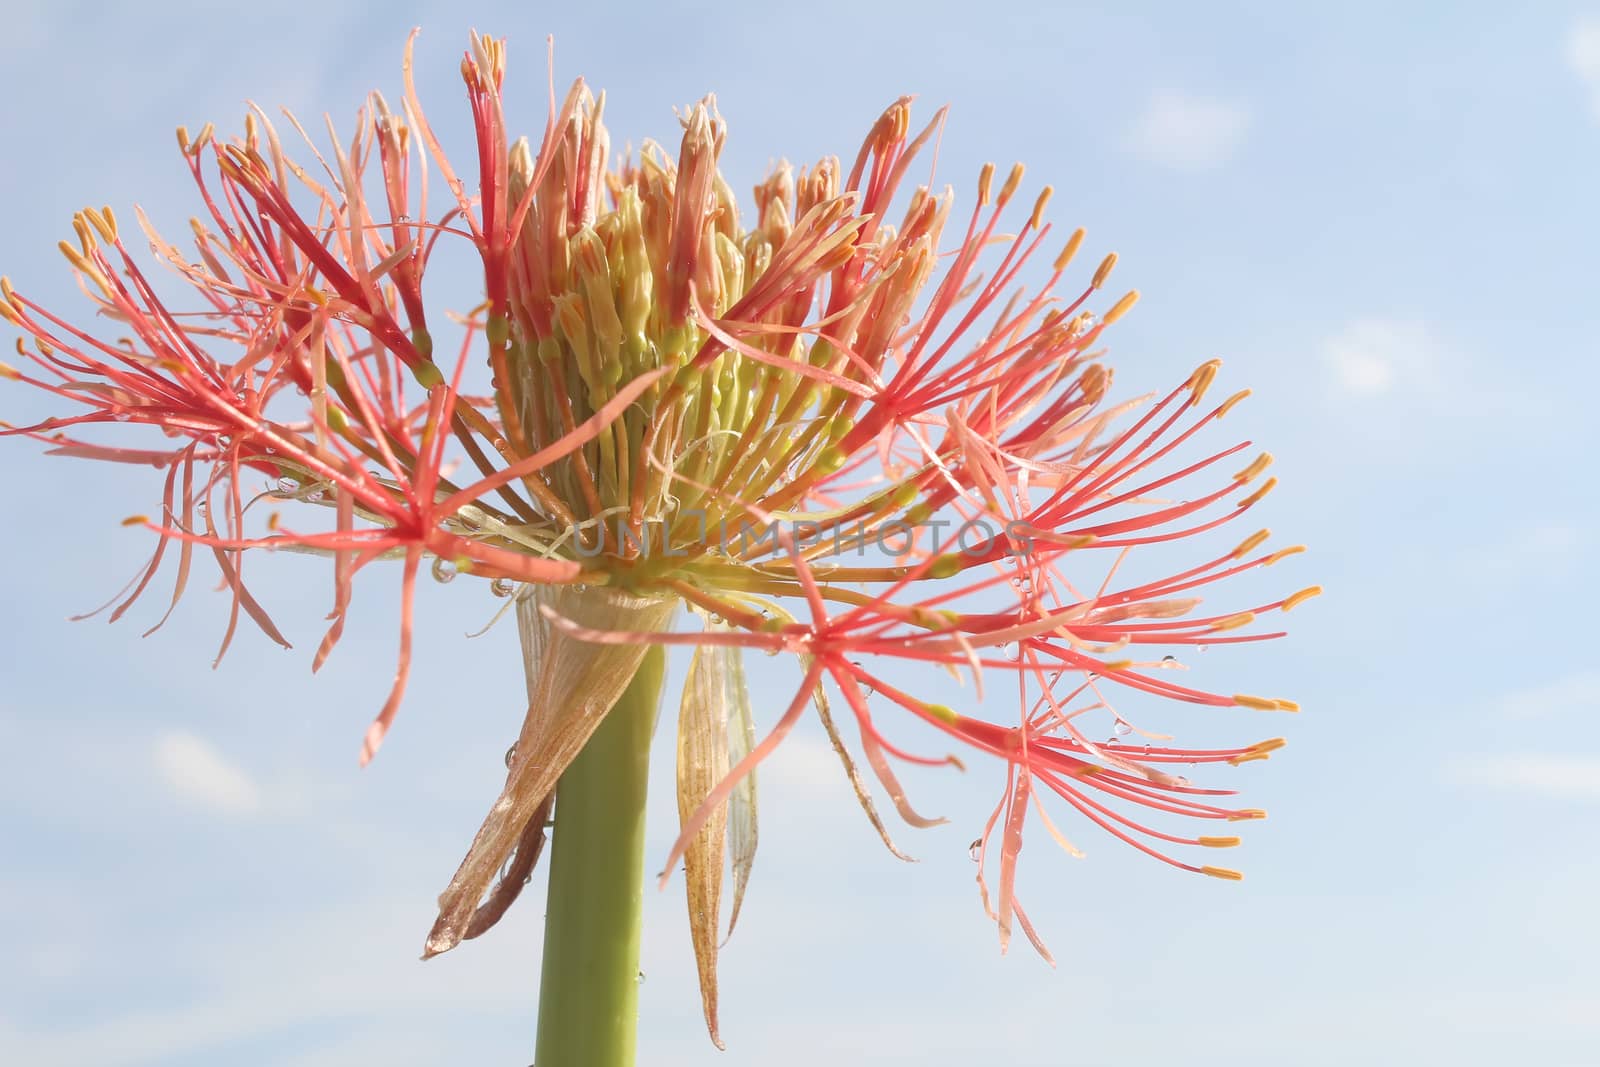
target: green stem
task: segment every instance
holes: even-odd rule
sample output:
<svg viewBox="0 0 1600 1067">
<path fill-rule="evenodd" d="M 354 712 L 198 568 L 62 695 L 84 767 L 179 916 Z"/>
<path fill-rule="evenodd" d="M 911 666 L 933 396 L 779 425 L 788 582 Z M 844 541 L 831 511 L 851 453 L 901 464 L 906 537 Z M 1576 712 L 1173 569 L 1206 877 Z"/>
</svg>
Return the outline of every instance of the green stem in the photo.
<svg viewBox="0 0 1600 1067">
<path fill-rule="evenodd" d="M 536 1067 L 633 1067 L 635 1060 L 646 796 L 650 744 L 664 678 L 665 656 L 659 647 L 649 649 L 632 681 L 581 752 L 562 775 L 557 788 L 540 993 Z"/>
</svg>

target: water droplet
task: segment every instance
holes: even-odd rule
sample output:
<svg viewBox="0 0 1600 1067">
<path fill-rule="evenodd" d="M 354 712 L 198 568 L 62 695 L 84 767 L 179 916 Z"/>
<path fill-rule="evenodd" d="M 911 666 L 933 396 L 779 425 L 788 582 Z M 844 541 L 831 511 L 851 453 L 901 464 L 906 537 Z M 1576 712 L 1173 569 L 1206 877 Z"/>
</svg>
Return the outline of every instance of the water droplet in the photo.
<svg viewBox="0 0 1600 1067">
<path fill-rule="evenodd" d="M 1132 725 L 1118 717 L 1114 724 L 1114 732 L 1118 735 L 1125 736 L 1132 732 Z"/>
<path fill-rule="evenodd" d="M 1176 662 L 1176 656 L 1170 654 L 1163 656 L 1162 661 L 1164 663 L 1171 663 Z"/>
<path fill-rule="evenodd" d="M 1187 777 L 1181 776 L 1175 776 L 1172 780 L 1173 785 L 1180 787 L 1186 787 L 1190 785 L 1190 781 Z"/>
<path fill-rule="evenodd" d="M 505 766 L 510 769 L 515 759 L 518 744 L 514 743 L 506 750 L 504 758 Z"/>
<path fill-rule="evenodd" d="M 269 444 L 264 446 L 264 452 L 267 454 L 275 454 L 277 450 L 276 450 L 275 446 Z"/>
<path fill-rule="evenodd" d="M 646 980 L 646 975 L 641 969 L 636 976 L 636 983 L 642 985 Z"/>
<path fill-rule="evenodd" d="M 396 217 L 395 221 L 399 223 L 408 223 L 412 221 L 412 217 L 407 214 L 402 214 Z"/>
<path fill-rule="evenodd" d="M 514 580 L 502 577 L 493 579 L 490 584 L 491 594 L 497 597 L 507 597 L 514 593 L 517 584 Z"/>
<path fill-rule="evenodd" d="M 1200 644 L 1196 646 L 1197 651 L 1203 653 L 1209 651 L 1209 645 L 1205 644 Z"/>
<path fill-rule="evenodd" d="M 120 422 L 124 422 L 129 421 L 131 417 L 128 412 L 120 410 L 113 411 L 113 420 Z"/>
<path fill-rule="evenodd" d="M 973 863 L 979 862 L 981 854 L 982 844 L 982 838 L 974 839 L 969 846 L 969 856 Z"/>
<path fill-rule="evenodd" d="M 270 495 L 280 498 L 286 498 L 293 497 L 299 489 L 299 483 L 290 477 L 281 477 L 272 484 L 268 491 Z"/>
<path fill-rule="evenodd" d="M 315 489 L 306 495 L 304 499 L 309 502 L 316 503 L 321 502 L 324 498 L 325 494 L 322 489 Z"/>
<path fill-rule="evenodd" d="M 453 561 L 443 558 L 436 558 L 432 565 L 432 575 L 437 582 L 446 583 L 454 579 L 457 573 L 457 566 Z"/>
</svg>

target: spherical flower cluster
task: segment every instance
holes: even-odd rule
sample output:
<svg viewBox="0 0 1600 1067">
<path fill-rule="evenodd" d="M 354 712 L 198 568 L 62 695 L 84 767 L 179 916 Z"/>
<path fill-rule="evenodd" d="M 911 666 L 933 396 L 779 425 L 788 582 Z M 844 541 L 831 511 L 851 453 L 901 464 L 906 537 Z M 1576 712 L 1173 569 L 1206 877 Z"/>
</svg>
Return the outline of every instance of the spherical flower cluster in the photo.
<svg viewBox="0 0 1600 1067">
<path fill-rule="evenodd" d="M 1106 295 L 1114 254 L 1068 289 L 1085 233 L 1051 241 L 1046 189 L 1019 201 L 1024 171 L 984 169 L 968 202 L 910 178 L 945 118 L 913 128 L 909 98 L 885 109 L 852 161 L 776 167 L 757 187 L 749 217 L 717 167 L 726 132 L 711 97 L 686 111 L 676 158 L 655 144 L 615 162 L 598 99 L 580 82 L 552 110 L 539 148 L 508 136 L 502 109 L 504 43 L 476 36 L 462 64 L 476 135 L 476 178 L 459 175 L 426 120 L 409 74 L 399 110 L 374 93 L 353 140 L 297 164 L 263 113 L 249 116 L 242 139 L 178 133 L 203 208 L 186 251 L 138 221 L 157 256 L 193 289 L 183 309 L 157 295 L 110 208 L 83 210 L 62 249 L 117 340 L 72 324 L 1 280 L 0 315 L 20 330 L 21 365 L 0 373 L 55 395 L 61 416 L 3 431 L 45 441 L 51 452 L 164 471 L 160 512 L 130 520 L 156 534 L 154 556 L 114 612 L 120 616 L 175 556 L 174 604 L 198 552 L 212 556 L 233 599 L 223 649 L 242 615 L 286 644 L 245 578 L 251 551 L 295 549 L 331 559 L 332 621 L 312 664 L 318 668 L 339 641 L 357 572 L 397 559 L 402 593 L 398 674 L 362 746 L 369 760 L 394 720 L 411 670 L 414 590 L 420 573 L 478 578 L 515 603 L 530 661 L 530 705 L 503 791 L 444 896 L 427 952 L 446 950 L 497 918 L 536 856 L 555 783 L 617 698 L 650 645 L 694 647 L 678 728 L 682 829 L 665 869 L 684 859 L 712 1031 L 720 883 L 731 857 L 736 914 L 755 848 L 753 771 L 815 707 L 874 826 L 889 840 L 833 719 L 840 709 L 858 728 L 860 753 L 902 817 L 920 827 L 894 765 L 955 762 L 906 753 L 885 734 L 912 718 L 998 762 L 1004 789 L 976 844 L 984 903 L 1005 941 L 1015 926 L 1045 952 L 1017 898 L 1017 857 L 1030 814 L 1069 851 L 1045 804 L 1056 800 L 1115 837 L 1186 872 L 1239 877 L 1190 854 L 1235 845 L 1237 837 L 1147 825 L 1167 815 L 1207 828 L 1263 816 L 1170 772 L 1174 764 L 1239 764 L 1268 756 L 1279 740 L 1208 751 L 1101 739 L 1119 691 L 1152 694 L 1197 706 L 1295 711 L 1291 702 L 1179 685 L 1167 669 L 1186 648 L 1279 637 L 1256 624 L 1318 591 L 1208 611 L 1201 591 L 1295 552 L 1240 524 L 1275 483 L 1246 442 L 1192 450 L 1247 394 L 1212 399 L 1219 363 L 1207 361 L 1165 395 L 1113 404 L 1101 338 L 1138 298 Z M 455 318 L 463 340 L 451 354 L 435 348 L 440 315 L 424 291 L 439 242 L 468 242 L 481 260 L 483 303 Z M 774 724 L 757 732 L 739 657 L 749 649 L 795 657 L 801 681 Z M 1118 581 L 1123 557 L 1232 524 L 1238 540 L 1162 578 Z M 998 675 L 1020 695 L 1014 717 L 985 716 L 975 694 Z M 155 428 L 158 448 L 123 444 L 129 426 Z M 1051 256 L 1042 285 L 1024 286 L 1024 267 Z M 246 516 L 266 480 L 271 517 Z M 691 631 L 673 629 L 679 604 L 699 620 Z"/>
</svg>

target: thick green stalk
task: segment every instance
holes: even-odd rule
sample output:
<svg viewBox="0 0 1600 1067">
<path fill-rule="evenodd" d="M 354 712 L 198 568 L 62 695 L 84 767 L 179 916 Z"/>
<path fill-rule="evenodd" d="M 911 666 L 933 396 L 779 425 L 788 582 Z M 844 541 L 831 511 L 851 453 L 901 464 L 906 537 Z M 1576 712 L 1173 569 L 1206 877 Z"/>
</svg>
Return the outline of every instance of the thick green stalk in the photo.
<svg viewBox="0 0 1600 1067">
<path fill-rule="evenodd" d="M 535 1067 L 633 1067 L 635 1060 L 646 797 L 650 742 L 661 694 L 665 658 L 661 648 L 650 649 L 632 681 L 561 778 L 557 787 L 541 983 Z"/>
</svg>

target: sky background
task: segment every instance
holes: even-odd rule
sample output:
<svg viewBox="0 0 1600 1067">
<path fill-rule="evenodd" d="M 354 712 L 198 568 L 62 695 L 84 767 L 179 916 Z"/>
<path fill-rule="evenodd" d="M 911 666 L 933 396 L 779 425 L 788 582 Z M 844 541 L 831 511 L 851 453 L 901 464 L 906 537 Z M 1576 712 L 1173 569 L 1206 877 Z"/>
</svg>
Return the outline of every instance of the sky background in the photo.
<svg viewBox="0 0 1600 1067">
<path fill-rule="evenodd" d="M 1073 862 L 1038 833 L 1023 858 L 1023 900 L 1060 962 L 1053 970 L 1020 945 L 1003 958 L 979 904 L 967 848 L 1001 789 L 996 764 L 913 776 L 913 798 L 952 825 L 896 834 L 920 864 L 892 860 L 859 813 L 817 726 L 808 724 L 763 768 L 761 844 L 743 919 L 722 960 L 724 1055 L 710 1047 L 701 1023 L 680 883 L 647 896 L 640 1062 L 657 1067 L 841 1064 L 1451 1064 L 1591 1067 L 1600 1060 L 1600 856 L 1600 674 L 1593 636 L 1600 512 L 1588 470 L 1598 450 L 1600 225 L 1600 8 L 1556 4 L 1274 5 L 670 4 L 616 6 L 463 4 L 97 5 L 6 0 L 0 7 L 0 264 L 20 288 L 55 308 L 81 309 L 55 245 L 83 204 L 143 205 L 173 238 L 195 208 L 171 128 L 238 130 L 246 99 L 348 124 L 370 88 L 398 97 L 405 32 L 424 26 L 417 65 L 431 119 L 453 137 L 466 128 L 456 66 L 469 26 L 510 37 L 512 125 L 543 128 L 546 34 L 555 34 L 557 84 L 581 74 L 606 91 L 613 142 L 678 139 L 672 108 L 715 90 L 730 132 L 723 170 L 746 191 L 774 160 L 851 154 L 882 107 L 902 93 L 952 107 L 938 166 L 964 203 L 982 161 L 1027 161 L 1030 184 L 1052 182 L 1057 226 L 1087 226 L 1091 254 L 1119 251 L 1118 278 L 1145 298 L 1110 335 L 1122 392 L 1166 388 L 1213 355 L 1226 359 L 1222 388 L 1256 389 L 1229 422 L 1275 453 L 1282 484 L 1260 513 L 1283 542 L 1314 547 L 1273 575 L 1277 590 L 1321 582 L 1329 593 L 1294 614 L 1288 640 L 1196 663 L 1194 682 L 1298 698 L 1305 714 L 1267 719 L 1238 708 L 1227 735 L 1245 743 L 1282 731 L 1289 749 L 1223 777 L 1272 818 L 1246 828 L 1243 884 L 1184 876 L 1078 826 L 1088 859 Z M 1 445 L 0 560 L 0 1062 L 33 1066 L 527 1064 L 531 1056 L 544 886 L 537 880 L 495 935 L 423 965 L 416 960 L 432 907 L 495 792 L 523 705 L 513 626 L 468 641 L 496 604 L 470 581 L 423 588 L 417 671 L 394 733 L 366 771 L 354 756 L 393 666 L 393 580 L 368 574 L 343 646 L 318 678 L 308 672 L 329 590 L 323 569 L 303 558 L 257 560 L 255 586 L 297 647 L 287 653 L 251 631 L 210 671 L 226 602 L 200 581 L 161 634 L 138 637 L 162 612 L 158 592 L 116 626 L 66 619 L 107 599 L 143 560 L 148 540 L 117 522 L 157 502 L 160 474 L 53 460 L 15 439 Z M 674 837 L 670 745 L 659 746 L 652 804 L 651 869 Z M 759 722 L 773 721 L 790 681 L 753 664 Z M 19 423 L 51 409 L 15 385 L 0 391 L 0 417 Z M 1199 709 L 1178 706 L 1150 724 L 1182 733 Z"/>
</svg>

